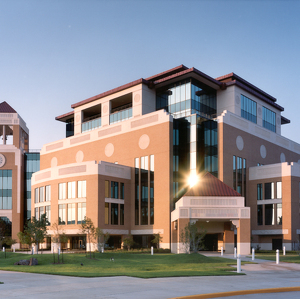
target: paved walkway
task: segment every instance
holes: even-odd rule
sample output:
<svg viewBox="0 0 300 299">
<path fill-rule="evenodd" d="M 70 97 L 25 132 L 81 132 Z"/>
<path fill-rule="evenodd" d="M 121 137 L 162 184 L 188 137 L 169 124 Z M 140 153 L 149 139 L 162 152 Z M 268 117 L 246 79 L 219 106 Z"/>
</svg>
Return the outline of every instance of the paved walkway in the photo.
<svg viewBox="0 0 300 299">
<path fill-rule="evenodd" d="M 286 288 L 299 287 L 300 291 L 300 264 L 281 263 L 277 266 L 274 262 L 256 259 L 257 264 L 247 264 L 242 266 L 242 272 L 247 275 L 237 276 L 222 276 L 165 278 L 145 279 L 126 277 L 85 278 L 58 276 L 54 275 L 34 274 L 16 272 L 0 271 L 0 281 L 4 282 L 0 287 L 0 298 L 41 298 L 45 299 L 50 298 L 108 298 L 113 299 L 122 298 L 145 299 L 149 298 L 153 299 L 176 298 L 184 296 L 191 296 L 190 298 L 211 298 L 208 294 L 215 293 L 248 290 L 264 289 L 286 287 Z M 255 298 L 300 298 L 300 292 L 288 292 L 290 293 L 264 294 L 248 295 L 242 296 L 243 299 Z M 229 297 L 234 299 L 241 298 L 241 293 L 239 296 Z M 233 256 L 223 254 L 227 258 L 233 258 Z M 207 294 L 204 296 L 193 296 L 197 294 Z M 248 260 L 245 256 L 241 260 Z M 224 293 L 219 295 L 224 297 Z"/>
</svg>

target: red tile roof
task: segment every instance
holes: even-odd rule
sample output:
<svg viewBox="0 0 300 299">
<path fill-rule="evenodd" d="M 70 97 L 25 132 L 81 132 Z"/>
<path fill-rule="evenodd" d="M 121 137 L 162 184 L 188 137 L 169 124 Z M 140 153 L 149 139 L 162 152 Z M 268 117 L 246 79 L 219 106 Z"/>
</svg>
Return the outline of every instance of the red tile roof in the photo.
<svg viewBox="0 0 300 299">
<path fill-rule="evenodd" d="M 18 113 L 5 101 L 1 103 L 0 104 L 0 113 Z"/>
<path fill-rule="evenodd" d="M 236 191 L 228 186 L 217 178 L 208 172 L 199 178 L 199 182 L 187 191 L 184 196 L 228 196 L 241 197 L 241 194 L 240 194 Z"/>
</svg>

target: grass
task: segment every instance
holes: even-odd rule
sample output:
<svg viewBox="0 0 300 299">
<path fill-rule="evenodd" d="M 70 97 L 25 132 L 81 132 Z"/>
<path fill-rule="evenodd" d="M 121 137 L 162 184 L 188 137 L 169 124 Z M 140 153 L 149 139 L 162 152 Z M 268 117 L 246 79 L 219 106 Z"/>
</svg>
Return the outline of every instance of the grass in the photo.
<svg viewBox="0 0 300 299">
<path fill-rule="evenodd" d="M 230 266 L 236 263 L 234 260 L 217 257 L 208 257 L 198 254 L 155 254 L 152 256 L 148 254 L 114 253 L 107 252 L 102 254 L 97 252 L 94 258 L 90 259 L 83 254 L 71 254 L 73 253 L 64 254 L 64 264 L 53 264 L 53 254 L 46 254 L 32 255 L 17 253 L 7 253 L 5 260 L 4 253 L 0 252 L 0 270 L 47 274 L 52 274 L 69 276 L 86 277 L 124 276 L 144 278 L 167 277 L 190 276 L 209 276 L 232 275 L 240 275 Z M 24 259 L 29 259 L 33 257 L 37 258 L 39 265 L 35 266 L 28 266 L 14 265 L 14 262 Z M 115 261 L 110 261 L 112 257 Z M 57 253 L 56 255 L 56 263 L 57 261 Z"/>
<path fill-rule="evenodd" d="M 284 262 L 296 263 L 300 263 L 300 259 L 299 252 L 294 251 L 290 252 L 286 252 L 286 253 L 285 257 L 282 253 L 282 251 L 280 251 L 279 261 Z M 267 260 L 276 261 L 276 252 L 274 251 L 260 251 L 256 253 L 255 252 L 255 257 L 258 258 Z"/>
</svg>

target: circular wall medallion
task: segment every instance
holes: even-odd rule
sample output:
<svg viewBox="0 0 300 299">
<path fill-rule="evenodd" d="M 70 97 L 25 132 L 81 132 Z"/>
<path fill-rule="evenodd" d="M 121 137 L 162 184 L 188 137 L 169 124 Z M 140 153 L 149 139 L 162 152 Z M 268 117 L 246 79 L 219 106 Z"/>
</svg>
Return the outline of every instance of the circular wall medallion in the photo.
<svg viewBox="0 0 300 299">
<path fill-rule="evenodd" d="M 241 136 L 237 136 L 236 141 L 236 145 L 237 147 L 240 151 L 243 150 L 244 146 L 244 142 L 242 137 Z"/>
<path fill-rule="evenodd" d="M 134 97 L 134 101 L 137 103 L 140 102 L 140 94 L 136 94 Z"/>
<path fill-rule="evenodd" d="M 267 153 L 266 148 L 264 145 L 261 145 L 260 149 L 260 153 L 262 158 L 265 158 Z"/>
<path fill-rule="evenodd" d="M 81 163 L 83 161 L 84 155 L 82 151 L 78 151 L 76 155 L 76 161 L 77 163 Z"/>
<path fill-rule="evenodd" d="M 58 163 L 58 161 L 56 157 L 53 157 L 51 160 L 51 167 L 56 167 Z"/>
<path fill-rule="evenodd" d="M 236 96 L 235 101 L 236 99 L 236 104 L 240 104 L 240 97 L 238 96 Z"/>
<path fill-rule="evenodd" d="M 139 146 L 141 149 L 145 149 L 149 146 L 150 142 L 150 138 L 147 134 L 143 134 L 139 139 Z"/>
<path fill-rule="evenodd" d="M 6 159 L 4 155 L 2 154 L 0 154 L 0 168 L 4 166 L 6 162 Z"/>
<path fill-rule="evenodd" d="M 108 157 L 112 156 L 114 152 L 114 145 L 112 143 L 108 143 L 105 148 L 105 155 Z"/>
<path fill-rule="evenodd" d="M 281 163 L 282 163 L 286 162 L 286 158 L 284 153 L 281 153 L 280 155 L 280 159 Z"/>
</svg>

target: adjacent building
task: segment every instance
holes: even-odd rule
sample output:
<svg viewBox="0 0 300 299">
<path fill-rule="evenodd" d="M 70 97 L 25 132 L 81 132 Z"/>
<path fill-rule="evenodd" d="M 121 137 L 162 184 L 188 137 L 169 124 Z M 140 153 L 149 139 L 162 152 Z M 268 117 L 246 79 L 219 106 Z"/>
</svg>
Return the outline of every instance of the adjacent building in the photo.
<svg viewBox="0 0 300 299">
<path fill-rule="evenodd" d="M 91 218 L 95 225 L 110 233 L 109 246 L 122 247 L 122 238 L 131 234 L 137 244 L 149 248 L 153 234 L 158 233 L 163 237 L 160 247 L 170 248 L 173 252 L 182 252 L 182 243 L 179 237 L 181 228 L 188 222 L 196 223 L 207 230 L 206 242 L 207 248 L 217 250 L 222 246 L 230 253 L 235 245 L 241 254 L 249 253 L 251 246 L 259 246 L 263 249 L 294 248 L 299 240 L 300 226 L 299 217 L 300 145 L 281 136 L 281 125 L 291 122 L 282 115 L 283 109 L 275 98 L 233 73 L 215 79 L 197 70 L 182 65 L 150 77 L 137 80 L 71 105 L 73 110 L 55 118 L 66 124 L 66 138 L 44 145 L 40 153 L 40 170 L 32 175 L 32 214 L 37 218 L 46 213 L 50 235 L 54 233 L 51 225 L 57 222 L 70 239 L 63 247 L 75 249 L 87 244 L 85 236 L 81 234 L 80 226 L 85 217 Z M 197 185 L 190 189 L 188 179 L 198 177 Z"/>
</svg>

